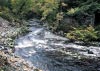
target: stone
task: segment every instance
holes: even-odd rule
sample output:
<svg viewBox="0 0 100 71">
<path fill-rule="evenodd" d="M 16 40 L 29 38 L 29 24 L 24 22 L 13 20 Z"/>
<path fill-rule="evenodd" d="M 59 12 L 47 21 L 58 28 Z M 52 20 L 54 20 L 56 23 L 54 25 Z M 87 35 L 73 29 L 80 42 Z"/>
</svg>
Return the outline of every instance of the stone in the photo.
<svg viewBox="0 0 100 71">
<path fill-rule="evenodd" d="M 96 69 L 99 71 L 100 71 L 100 68 Z"/>
<path fill-rule="evenodd" d="M 5 66 L 8 66 L 9 68 L 7 68 L 7 70 L 4 71 L 9 71 L 10 70 L 10 71 L 33 71 L 35 69 L 35 67 L 33 67 L 33 65 L 31 66 L 28 64 L 28 62 L 23 59 L 20 58 L 15 58 L 14 56 L 11 56 L 9 54 L 6 54 L 3 51 L 0 51 L 0 62 L 2 62 L 0 63 L 0 66 L 2 65 L 3 66 L 5 65 Z M 13 70 L 14 68 L 15 70 Z M 5 64 L 3 65 L 3 64 Z M 2 64 L 1 64 L 2 63 Z M 6 64 L 5 63 L 6 63 Z"/>
<path fill-rule="evenodd" d="M 73 19 L 75 18 L 69 17 L 65 17 L 64 19 L 60 21 L 60 27 L 58 27 L 58 30 L 64 30 L 62 31 L 67 32 L 73 28 L 71 27 L 76 27 L 80 25 L 78 24 L 77 20 Z"/>
<path fill-rule="evenodd" d="M 4 47 L 0 45 L 0 50 L 3 50 L 4 48 Z"/>
<path fill-rule="evenodd" d="M 92 51 L 88 50 L 88 54 L 94 54 Z"/>
<path fill-rule="evenodd" d="M 8 27 L 9 22 L 0 17 L 0 27 Z"/>
<path fill-rule="evenodd" d="M 43 70 L 36 69 L 33 71 L 41 71 Z"/>
</svg>

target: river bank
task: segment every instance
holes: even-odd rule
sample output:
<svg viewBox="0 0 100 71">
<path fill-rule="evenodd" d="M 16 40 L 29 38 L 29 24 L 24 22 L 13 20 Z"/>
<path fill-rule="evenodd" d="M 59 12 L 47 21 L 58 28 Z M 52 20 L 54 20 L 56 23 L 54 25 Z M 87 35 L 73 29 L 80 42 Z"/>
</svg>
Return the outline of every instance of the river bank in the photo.
<svg viewBox="0 0 100 71">
<path fill-rule="evenodd" d="M 8 21 L 3 19 L 3 18 L 0 17 L 0 71 L 36 71 L 34 70 L 39 71 L 41 71 L 32 66 L 32 64 L 31 64 L 27 61 L 18 56 L 17 56 L 13 53 L 14 51 L 14 43 L 15 39 L 19 37 L 20 36 L 19 31 L 21 32 L 21 28 L 13 27 L 12 28 L 9 24 L 11 23 L 9 22 Z"/>
<path fill-rule="evenodd" d="M 85 46 L 74 43 L 69 42 L 69 39 L 65 38 L 61 36 L 56 35 L 51 32 L 45 27 L 41 25 L 42 23 L 38 21 L 40 20 L 32 19 L 34 20 L 29 21 L 29 30 L 30 32 L 23 36 L 17 37 L 17 38 L 14 43 L 15 43 L 14 48 L 14 50 L 6 46 L 1 45 L 0 50 L 0 56 L 1 56 L 0 60 L 1 64 L 1 68 L 6 69 L 5 71 L 8 71 L 8 69 L 9 67 L 9 71 L 27 71 L 61 71 L 95 71 L 100 71 L 100 47 L 94 46 Z M 12 27 L 10 27 L 10 30 L 8 30 L 10 33 L 11 31 Z M 13 31 L 13 32 L 9 34 L 11 34 L 15 32 L 14 28 Z M 7 66 L 5 66 L 6 64 L 7 62 Z M 5 32 L 7 32 L 8 31 L 6 30 Z M 4 31 L 2 31 L 3 34 Z M 3 27 L 2 29 L 4 29 Z M 7 29 L 7 26 L 6 28 Z"/>
</svg>

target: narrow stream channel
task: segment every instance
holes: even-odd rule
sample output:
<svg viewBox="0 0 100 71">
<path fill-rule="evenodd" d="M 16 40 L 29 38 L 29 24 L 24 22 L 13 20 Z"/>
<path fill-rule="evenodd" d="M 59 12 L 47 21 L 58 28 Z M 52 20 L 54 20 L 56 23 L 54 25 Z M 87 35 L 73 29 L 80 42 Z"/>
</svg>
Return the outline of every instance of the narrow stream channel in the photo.
<svg viewBox="0 0 100 71">
<path fill-rule="evenodd" d="M 65 46 L 64 41 L 67 41 L 68 39 L 55 35 L 52 33 L 48 31 L 43 27 L 41 27 L 39 22 L 35 21 L 31 21 L 30 24 L 31 25 L 33 25 L 30 28 L 31 31 L 33 31 L 24 36 L 19 38 L 19 39 L 16 40 L 15 50 L 15 54 L 29 61 L 36 67 L 44 71 L 81 71 L 85 70 L 83 68 L 85 67 L 81 67 L 72 63 L 75 63 L 72 61 L 76 60 L 77 62 L 77 59 L 75 59 L 75 56 L 77 57 L 75 53 L 71 53 L 74 55 L 74 57 L 71 57 L 70 53 L 72 52 L 68 51 L 70 52 L 65 52 L 64 49 L 65 47 L 69 47 L 74 46 L 79 50 L 81 50 L 77 48 L 77 45 L 71 44 L 66 45 Z M 87 50 L 82 51 L 85 53 L 86 51 Z M 79 48 L 85 48 L 83 47 L 79 46 L 81 47 Z"/>
</svg>

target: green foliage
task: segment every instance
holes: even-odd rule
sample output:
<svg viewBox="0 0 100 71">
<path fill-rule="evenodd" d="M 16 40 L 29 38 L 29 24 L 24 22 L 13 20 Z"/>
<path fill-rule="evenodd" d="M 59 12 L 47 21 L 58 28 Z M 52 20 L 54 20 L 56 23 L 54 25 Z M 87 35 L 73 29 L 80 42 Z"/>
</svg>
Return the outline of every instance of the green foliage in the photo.
<svg viewBox="0 0 100 71">
<path fill-rule="evenodd" d="M 0 0 L 0 9 L 2 9 L 2 8 L 7 6 L 7 4 L 8 0 Z"/>
<path fill-rule="evenodd" d="M 67 14 L 69 15 L 73 15 L 80 10 L 78 6 L 77 8 L 72 8 L 68 10 Z"/>
<path fill-rule="evenodd" d="M 32 10 L 32 0 L 7 0 L 7 2 L 4 10 L 1 11 L 0 16 L 10 21 L 14 22 L 18 22 L 23 19 L 25 19 L 25 15 L 31 10 Z"/>
<path fill-rule="evenodd" d="M 59 9 L 62 9 L 66 4 L 67 6 L 67 8 L 65 10 L 67 11 L 67 15 L 72 15 L 70 16 L 83 14 L 87 15 L 85 14 L 89 15 L 87 14 L 93 14 L 96 10 L 100 9 L 100 1 L 96 0 L 72 0 L 74 1 L 66 0 L 61 0 L 63 1 L 59 0 L 0 0 L 0 6 L 2 7 L 6 7 L 5 11 L 7 11 L 0 14 L 3 14 L 0 16 L 5 15 L 6 18 L 6 15 L 9 20 L 11 16 L 18 19 L 22 19 L 25 18 L 25 14 L 27 14 L 30 10 L 33 11 L 42 16 L 41 20 L 44 20 L 53 21 L 59 18 L 56 17 L 58 16 L 56 15 L 60 13 L 64 11 Z M 8 13 L 7 14 L 7 15 L 4 14 Z M 8 16 L 9 14 L 10 16 L 10 17 Z M 11 19 L 12 21 L 12 18 Z"/>
<path fill-rule="evenodd" d="M 88 41 L 97 40 L 98 38 L 97 33 L 99 32 L 97 31 L 91 26 L 88 27 L 84 28 L 74 28 L 74 30 L 69 32 L 70 33 L 67 33 L 66 37 L 70 38 L 69 39 L 75 40 L 86 41 L 84 42 Z"/>
<path fill-rule="evenodd" d="M 0 37 L 1 43 L 8 47 L 9 47 L 13 48 L 15 44 L 15 39 L 17 39 L 19 37 L 24 35 L 29 32 L 28 28 L 25 26 L 24 26 L 20 28 L 13 28 L 12 30 L 12 26 L 10 32 L 8 29 L 5 33 L 7 34 L 5 36 L 1 36 L 0 34 Z"/>
<path fill-rule="evenodd" d="M 10 11 L 6 10 L 7 11 L 2 11 L 0 14 L 1 17 L 11 22 L 16 22 L 14 21 L 19 22 L 19 19 L 16 17 L 18 16 L 16 16 L 12 13 Z"/>
<path fill-rule="evenodd" d="M 99 25 L 95 27 L 95 31 L 96 29 L 98 31 L 97 35 L 98 37 L 98 41 L 100 41 L 100 25 Z"/>
<path fill-rule="evenodd" d="M 7 2 L 5 3 L 4 4 L 4 5 L 1 6 L 4 6 L 5 4 L 5 9 L 4 11 L 3 9 L 2 13 L 0 13 L 0 17 L 1 16 L 6 19 L 10 21 L 18 21 L 19 23 L 19 20 L 25 19 L 27 13 L 29 13 L 29 11 L 32 11 L 36 13 L 41 16 L 42 16 L 41 20 L 47 20 L 51 22 L 57 19 L 58 14 L 59 14 L 58 10 L 59 6 L 59 2 L 61 1 L 55 0 L 3 0 L 5 1 L 1 0 L 4 2 Z"/>
<path fill-rule="evenodd" d="M 7 7 L 13 12 L 11 13 L 15 14 L 17 16 L 18 15 L 23 18 L 25 14 L 26 13 L 32 9 L 32 0 L 11 0 L 10 4 L 11 5 Z"/>
<path fill-rule="evenodd" d="M 19 31 L 18 34 L 20 35 L 24 35 L 29 32 L 28 27 L 24 26 L 22 26 Z"/>
<path fill-rule="evenodd" d="M 32 0 L 34 1 L 33 4 L 34 2 L 33 6 L 33 10 L 37 13 L 41 15 L 42 15 L 41 21 L 42 20 L 46 20 L 46 19 L 50 21 L 54 20 L 55 18 L 56 20 L 56 15 L 58 11 L 59 5 L 59 1 L 57 0 Z"/>
<path fill-rule="evenodd" d="M 6 19 L 12 22 L 19 22 L 16 24 L 21 23 L 23 23 L 22 20 L 27 18 L 26 14 L 30 13 L 28 12 L 30 11 L 34 12 L 40 16 L 41 16 L 41 20 L 44 21 L 44 20 L 50 23 L 50 24 L 47 25 L 53 30 L 60 29 L 64 28 L 63 29 L 63 31 L 67 29 L 64 27 L 67 27 L 66 25 L 60 24 L 61 20 L 66 16 L 64 15 L 70 16 L 78 20 L 80 20 L 82 21 L 83 18 L 94 14 L 97 10 L 100 10 L 100 1 L 98 0 L 71 0 L 73 1 L 67 0 L 0 0 L 0 16 L 1 16 Z M 71 39 L 87 41 L 91 40 L 95 39 L 94 40 L 98 39 L 99 35 L 99 31 L 97 29 L 97 31 L 92 27 L 88 27 L 86 28 L 76 28 L 72 31 L 70 31 L 67 35 L 67 37 Z M 22 27 L 22 32 L 19 33 L 24 33 L 28 30 L 26 28 Z M 63 9 L 64 7 L 64 11 Z M 77 21 L 79 22 L 81 21 Z M 71 26 L 67 26 L 69 27 Z"/>
<path fill-rule="evenodd" d="M 69 9 L 67 13 L 69 15 L 77 15 L 81 14 L 86 15 L 90 15 L 94 13 L 95 11 L 100 10 L 100 3 L 96 2 L 98 1 L 89 0 L 88 1 L 81 3 L 79 3 L 81 4 L 77 6 L 77 7 Z"/>
</svg>

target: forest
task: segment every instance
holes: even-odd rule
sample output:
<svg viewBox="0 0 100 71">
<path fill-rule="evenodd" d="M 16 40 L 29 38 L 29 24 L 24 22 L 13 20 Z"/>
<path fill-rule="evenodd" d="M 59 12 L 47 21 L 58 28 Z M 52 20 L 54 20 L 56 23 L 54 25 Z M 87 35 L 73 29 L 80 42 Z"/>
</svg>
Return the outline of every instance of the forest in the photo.
<svg viewBox="0 0 100 71">
<path fill-rule="evenodd" d="M 100 0 L 0 0 L 0 71 L 14 71 L 13 68 L 16 69 L 16 71 L 96 71 L 100 71 L 100 45 Z M 67 64 L 69 63 L 67 61 L 74 63 L 73 61 L 78 61 L 77 63 L 80 64 L 78 68 L 77 66 L 78 69 L 74 70 L 74 68 L 69 69 L 67 70 L 67 66 L 66 65 L 65 70 L 62 66 L 60 70 L 58 66 L 57 70 L 56 67 L 54 69 L 52 68 L 53 64 L 49 69 L 49 63 L 48 66 L 45 68 L 41 66 L 41 65 L 43 62 L 40 61 L 40 65 L 39 65 L 34 61 L 37 60 L 38 63 L 39 61 L 39 60 L 34 58 L 36 57 L 35 56 L 34 51 L 37 52 L 39 52 L 40 51 L 42 55 L 46 55 L 50 57 L 47 59 L 50 63 L 49 59 L 57 61 L 57 59 L 59 63 L 57 64 L 59 65 L 60 58 L 64 59 L 65 57 L 72 57 L 72 61 L 69 59 L 70 60 L 66 59 L 64 64 L 63 61 L 60 62 L 63 64 L 63 67 L 65 63 Z M 11 54 L 15 54 L 16 55 L 21 56 L 22 59 L 26 59 L 27 61 L 27 56 L 26 58 L 20 54 L 24 53 L 22 54 L 26 55 L 29 54 L 29 48 L 31 51 L 31 48 L 34 48 L 33 54 L 34 57 L 29 59 L 33 60 L 33 66 L 36 64 L 36 69 L 32 70 L 25 70 L 22 68 L 24 70 L 17 70 L 18 68 L 16 67 L 14 68 L 14 65 L 11 61 L 9 64 L 9 56 L 12 57 Z M 88 66 L 87 70 L 85 69 L 86 67 L 84 66 L 84 62 L 86 65 L 88 62 Z M 80 67 L 82 64 L 84 68 L 82 69 L 80 69 Z M 78 54 L 75 58 L 74 54 Z M 98 65 L 96 68 L 96 64 L 94 63 L 98 63 Z M 26 39 L 30 38 L 31 40 L 31 41 Z M 70 52 L 70 54 L 65 54 L 68 52 Z M 91 62 L 89 64 L 89 57 Z M 76 47 L 79 47 L 79 49 L 76 49 Z M 92 67 L 93 68 L 89 67 L 94 64 Z M 6 58 L 3 56 L 7 55 Z M 54 57 L 56 59 L 53 59 L 53 55 Z M 35 50 L 34 46 L 35 48 L 36 46 L 36 51 Z M 87 56 L 84 55 L 87 53 Z M 41 59 L 42 58 L 40 55 L 40 59 Z M 74 49 L 74 45 L 76 46 Z M 83 64 L 81 63 L 83 60 Z M 46 64 L 44 61 L 44 64 L 45 65 Z M 14 55 L 13 58 L 15 59 Z M 73 48 L 73 49 L 71 48 L 72 46 Z M 52 50 L 53 48 L 54 50 L 54 51 Z M 4 53 L 8 52 L 7 53 L 7 54 Z M 22 67 L 20 66 L 19 66 L 20 68 Z M 29 67 L 28 67 L 29 69 L 31 68 Z M 31 30 L 29 29 L 32 28 Z M 47 50 L 46 48 L 47 45 Z M 41 51 L 43 50 L 44 52 Z M 49 35 L 48 33 L 49 31 Z M 49 50 L 50 48 L 50 52 Z M 22 53 L 21 51 L 22 49 Z M 80 56 L 80 60 L 79 58 Z M 7 62 L 7 66 L 6 64 Z"/>
<path fill-rule="evenodd" d="M 99 33 L 99 26 L 100 20 L 99 22 L 100 14 L 100 1 L 98 0 L 71 0 L 73 1 L 67 0 L 38 0 L 40 1 L 32 0 L 16 0 L 18 1 L 12 0 L 0 0 L 0 6 L 1 4 L 0 11 L 0 16 L 7 20 L 11 22 L 16 22 L 16 24 L 11 24 L 14 25 L 20 25 L 24 24 L 21 22 L 24 20 L 28 20 L 34 18 L 34 17 L 39 19 L 44 22 L 48 22 L 48 26 L 52 31 L 56 32 L 63 31 L 63 36 L 64 36 L 68 38 L 73 40 L 90 41 L 99 41 L 100 38 Z M 66 20 L 69 20 L 69 22 L 66 22 Z M 68 26 L 69 25 L 71 26 Z"/>
</svg>

